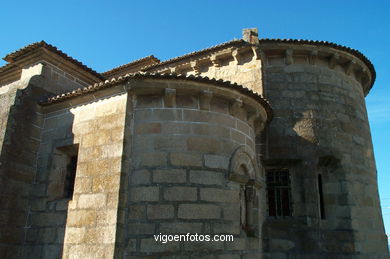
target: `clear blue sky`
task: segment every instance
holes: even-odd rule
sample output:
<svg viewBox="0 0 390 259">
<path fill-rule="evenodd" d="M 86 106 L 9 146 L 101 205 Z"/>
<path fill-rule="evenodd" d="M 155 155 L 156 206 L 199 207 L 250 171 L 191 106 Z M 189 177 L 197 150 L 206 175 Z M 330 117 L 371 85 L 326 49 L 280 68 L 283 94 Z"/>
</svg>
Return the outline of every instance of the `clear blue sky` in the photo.
<svg viewBox="0 0 390 259">
<path fill-rule="evenodd" d="M 388 158 L 390 142 L 390 90 L 388 86 L 390 82 L 390 0 L 333 0 L 321 1 L 317 0 L 303 1 L 231 1 L 227 0 L 189 1 L 101 1 L 97 0 L 37 1 L 18 1 L 3 1 L 0 5 L 0 57 L 19 48 L 36 41 L 44 40 L 99 72 L 105 71 L 114 67 L 151 54 L 163 60 L 207 47 L 236 38 L 241 38 L 241 28 L 259 27 L 259 36 L 265 38 L 288 38 L 322 40 L 330 41 L 357 49 L 367 56 L 376 67 L 377 79 L 373 88 L 366 100 L 368 108 L 377 166 L 380 195 L 387 232 L 390 235 L 390 158 Z M 6 64 L 0 60 L 0 65 Z"/>
</svg>

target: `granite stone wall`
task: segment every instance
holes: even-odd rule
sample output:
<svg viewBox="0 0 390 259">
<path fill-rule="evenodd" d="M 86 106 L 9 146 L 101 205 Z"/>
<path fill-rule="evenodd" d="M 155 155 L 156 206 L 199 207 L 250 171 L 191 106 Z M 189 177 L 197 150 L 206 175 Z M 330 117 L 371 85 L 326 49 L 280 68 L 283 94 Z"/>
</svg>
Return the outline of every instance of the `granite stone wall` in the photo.
<svg viewBox="0 0 390 259">
<path fill-rule="evenodd" d="M 266 59 L 263 64 L 265 79 L 265 94 L 274 110 L 274 118 L 266 131 L 267 150 L 263 161 L 270 168 L 279 168 L 284 167 L 290 169 L 293 212 L 292 217 L 282 218 L 269 218 L 264 225 L 264 253 L 271 258 L 278 256 L 285 258 L 289 256 L 319 256 L 337 258 L 344 256 L 363 258 L 388 258 L 387 239 L 384 232 L 377 187 L 377 179 L 370 132 L 364 98 L 362 75 L 363 71 L 356 66 L 352 72 L 347 71 L 348 59 L 354 59 L 345 53 L 337 53 L 340 57 L 336 63 L 332 63 L 332 55 L 337 51 L 333 49 L 323 49 L 313 61 L 312 51 L 305 48 L 285 44 L 277 47 L 268 45 L 263 46 Z M 321 220 L 318 180 L 319 173 L 322 178 L 325 217 Z"/>
<path fill-rule="evenodd" d="M 124 245 L 120 251 L 126 258 L 137 258 L 147 256 L 162 258 L 171 258 L 179 255 L 183 258 L 204 258 L 211 255 L 220 258 L 233 257 L 257 258 L 261 255 L 260 225 L 263 218 L 258 214 L 260 205 L 258 201 L 261 191 L 256 192 L 256 204 L 250 213 L 254 215 L 256 224 L 256 236 L 249 238 L 243 229 L 241 216 L 240 199 L 243 192 L 239 190 L 246 184 L 229 179 L 229 172 L 232 158 L 238 148 L 250 154 L 250 160 L 254 162 L 250 170 L 256 170 L 257 181 L 263 181 L 261 165 L 257 161 L 254 150 L 254 126 L 247 119 L 247 104 L 232 112 L 232 94 L 213 93 L 212 88 L 205 92 L 201 91 L 207 86 L 181 82 L 146 82 L 137 87 L 132 98 L 132 106 L 127 109 L 133 111 L 127 119 L 125 134 L 125 142 L 129 143 L 124 150 L 127 167 L 124 172 L 128 185 L 124 191 L 122 203 L 125 208 L 125 218 L 123 230 Z M 171 242 L 164 244 L 154 241 L 154 235 L 163 234 L 230 234 L 234 236 L 234 242 Z M 146 93 L 139 89 L 149 89 Z M 206 102 L 204 94 L 209 97 Z M 242 98 L 237 93 L 236 98 Z"/>
</svg>

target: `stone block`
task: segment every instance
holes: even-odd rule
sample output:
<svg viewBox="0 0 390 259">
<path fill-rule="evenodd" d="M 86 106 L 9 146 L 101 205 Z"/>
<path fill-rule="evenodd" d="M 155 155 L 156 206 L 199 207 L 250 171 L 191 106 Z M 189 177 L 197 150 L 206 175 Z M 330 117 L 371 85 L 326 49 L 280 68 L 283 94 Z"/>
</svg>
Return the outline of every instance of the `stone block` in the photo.
<svg viewBox="0 0 390 259">
<path fill-rule="evenodd" d="M 224 175 L 222 173 L 218 172 L 201 170 L 191 170 L 190 173 L 190 181 L 191 183 L 209 185 L 223 185 L 225 181 Z"/>
<path fill-rule="evenodd" d="M 151 238 L 147 239 L 141 239 L 140 251 L 146 253 L 157 253 L 170 252 L 177 251 L 180 249 L 179 244 L 179 242 L 168 242 L 164 244 L 165 243 L 160 242 L 156 242 L 154 238 Z"/>
<path fill-rule="evenodd" d="M 145 167 L 151 167 L 166 166 L 167 164 L 167 153 L 163 152 L 146 152 L 144 153 L 139 153 L 134 159 L 134 163 L 136 168 Z"/>
<path fill-rule="evenodd" d="M 159 199 L 159 187 L 135 187 L 131 189 L 130 198 L 131 201 L 139 202 L 140 201 L 158 201 Z"/>
<path fill-rule="evenodd" d="M 208 122 L 209 120 L 209 115 L 210 113 L 206 111 L 188 110 L 183 110 L 183 119 L 184 121 L 199 122 Z"/>
<path fill-rule="evenodd" d="M 72 227 L 67 227 L 65 234 L 65 242 L 68 244 L 79 244 L 85 242 L 86 228 Z"/>
<path fill-rule="evenodd" d="M 153 182 L 156 183 L 185 183 L 186 181 L 186 171 L 182 169 L 162 169 L 160 170 L 154 170 L 153 173 Z"/>
<path fill-rule="evenodd" d="M 161 129 L 162 127 L 161 123 L 140 123 L 135 126 L 135 134 L 156 134 L 161 133 Z"/>
<path fill-rule="evenodd" d="M 100 210 L 96 212 L 96 223 L 98 226 L 111 225 L 115 225 L 117 222 L 118 217 L 117 216 L 117 209 L 106 209 L 104 210 Z"/>
<path fill-rule="evenodd" d="M 200 188 L 200 199 L 204 201 L 215 202 L 238 203 L 239 199 L 239 190 L 232 190 L 213 188 Z"/>
<path fill-rule="evenodd" d="M 220 141 L 216 140 L 216 139 L 200 137 L 191 137 L 187 139 L 187 147 L 189 151 L 192 151 L 206 153 L 216 153 L 221 149 L 221 145 Z"/>
<path fill-rule="evenodd" d="M 92 189 L 93 192 L 110 192 L 119 190 L 119 176 L 115 175 L 106 175 L 108 176 L 97 177 L 93 178 L 93 182 Z"/>
<path fill-rule="evenodd" d="M 138 235 L 155 234 L 155 224 L 151 223 L 129 223 L 128 226 L 128 231 L 129 235 Z"/>
<path fill-rule="evenodd" d="M 181 121 L 182 119 L 182 110 L 180 109 L 154 109 L 153 112 L 153 120 L 160 121 Z"/>
<path fill-rule="evenodd" d="M 130 220 L 134 220 L 145 219 L 146 217 L 146 210 L 145 205 L 130 205 L 128 210 L 129 218 Z"/>
<path fill-rule="evenodd" d="M 178 108 L 184 108 L 197 109 L 198 107 L 198 99 L 196 96 L 182 95 L 177 95 L 176 98 L 176 104 Z"/>
<path fill-rule="evenodd" d="M 213 136 L 217 136 L 221 138 L 229 138 L 230 136 L 230 129 L 227 127 L 220 126 L 216 125 L 212 125 L 205 123 L 193 123 L 195 124 L 191 124 L 192 132 L 193 134 L 200 135 Z"/>
<path fill-rule="evenodd" d="M 178 216 L 179 218 L 188 219 L 219 219 L 221 216 L 221 211 L 220 207 L 215 205 L 209 204 L 180 204 L 179 207 L 178 212 Z"/>
<path fill-rule="evenodd" d="M 174 201 L 193 201 L 197 200 L 197 188 L 193 187 L 168 187 L 164 189 L 164 198 L 165 200 Z"/>
<path fill-rule="evenodd" d="M 162 107 L 162 96 L 158 95 L 139 95 L 138 97 L 137 95 L 136 106 L 138 108 L 157 108 Z"/>
<path fill-rule="evenodd" d="M 147 209 L 147 213 L 148 219 L 166 219 L 173 218 L 174 214 L 174 209 L 173 205 L 162 205 L 158 204 L 160 205 L 148 205 Z"/>
<path fill-rule="evenodd" d="M 211 155 L 204 155 L 205 162 L 205 166 L 211 168 L 219 169 L 223 169 L 227 170 L 229 166 L 229 162 L 230 162 L 228 157 L 217 155 L 213 155 L 209 154 Z"/>
<path fill-rule="evenodd" d="M 185 151 L 186 149 L 186 138 L 182 136 L 175 136 L 169 135 L 171 136 L 156 136 L 154 140 L 154 149 L 160 151 Z"/>
<path fill-rule="evenodd" d="M 78 207 L 82 209 L 87 209 L 89 208 L 94 209 L 98 209 L 106 206 L 106 194 L 100 193 L 96 193 L 98 194 L 81 194 L 78 199 Z"/>
<path fill-rule="evenodd" d="M 192 153 L 171 153 L 170 157 L 170 161 L 172 165 L 179 166 L 202 166 L 202 157 L 200 154 Z"/>
<path fill-rule="evenodd" d="M 151 180 L 151 175 L 150 171 L 146 170 L 136 170 L 131 172 L 130 179 L 131 179 L 130 182 L 131 185 L 139 185 L 150 184 Z"/>
<path fill-rule="evenodd" d="M 87 244 L 111 244 L 115 243 L 115 237 L 116 229 L 115 225 L 113 226 L 104 226 L 106 227 L 100 226 L 89 228 L 87 228 L 85 235 L 84 242 Z"/>
<path fill-rule="evenodd" d="M 76 177 L 75 180 L 74 189 L 74 193 L 87 193 L 91 192 L 92 188 L 92 178 L 82 177 Z"/>
<path fill-rule="evenodd" d="M 67 219 L 67 226 L 74 227 L 89 226 L 96 225 L 97 211 L 93 210 L 71 210 L 73 211 L 69 211 Z"/>
<path fill-rule="evenodd" d="M 184 245 L 184 250 L 189 251 L 215 250 L 219 250 L 223 249 L 224 242 L 185 242 Z"/>
<path fill-rule="evenodd" d="M 237 222 L 221 223 L 217 223 L 213 224 L 213 233 L 218 234 L 228 234 L 239 235 L 241 231 L 241 226 L 239 221 Z"/>
<path fill-rule="evenodd" d="M 191 130 L 191 124 L 190 124 L 183 122 L 179 123 L 171 122 L 166 122 L 162 124 L 162 129 L 161 133 L 166 134 L 190 134 Z"/>
<path fill-rule="evenodd" d="M 238 204 L 228 204 L 230 205 L 225 205 L 223 208 L 223 215 L 224 219 L 239 222 L 240 220 L 240 216 L 241 218 L 240 211 L 240 205 Z"/>
<path fill-rule="evenodd" d="M 196 233 L 201 233 L 202 229 L 202 223 L 184 222 L 173 222 L 175 223 L 169 222 L 162 222 L 164 223 L 160 223 L 160 232 L 164 234 L 177 234 Z"/>
</svg>

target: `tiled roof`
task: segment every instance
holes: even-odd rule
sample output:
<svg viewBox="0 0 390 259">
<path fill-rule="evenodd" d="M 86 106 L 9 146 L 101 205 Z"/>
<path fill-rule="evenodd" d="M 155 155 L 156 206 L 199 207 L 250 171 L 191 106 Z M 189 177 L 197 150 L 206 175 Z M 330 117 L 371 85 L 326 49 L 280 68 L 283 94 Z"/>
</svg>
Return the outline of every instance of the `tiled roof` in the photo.
<svg viewBox="0 0 390 259">
<path fill-rule="evenodd" d="M 146 62 L 154 63 L 152 64 L 148 64 L 150 65 L 148 66 L 157 64 L 161 61 L 160 60 L 152 55 L 151 55 L 149 56 L 135 60 L 131 62 L 117 67 L 102 73 L 101 73 L 104 77 L 108 77 L 113 74 L 121 70 L 125 70 L 130 67 L 133 66 Z"/>
<path fill-rule="evenodd" d="M 259 39 L 259 44 L 266 43 L 278 43 L 299 44 L 305 44 L 330 47 L 347 52 L 357 57 L 363 61 L 366 64 L 370 71 L 372 76 L 371 84 L 368 90 L 371 89 L 375 81 L 376 75 L 375 69 L 373 65 L 369 59 L 359 51 L 355 49 L 341 45 L 326 41 L 303 40 L 301 40 L 303 39 Z"/>
<path fill-rule="evenodd" d="M 200 55 L 208 54 L 210 52 L 219 51 L 217 50 L 223 49 L 227 47 L 239 47 L 247 45 L 249 46 L 253 44 L 251 44 L 241 39 L 239 40 L 233 40 L 207 48 L 197 51 L 193 52 L 180 56 L 161 62 L 155 65 L 152 65 L 144 68 L 143 71 L 147 71 L 154 68 L 166 65 L 167 64 L 172 63 L 189 58 L 197 57 Z"/>
<path fill-rule="evenodd" d="M 215 84 L 219 86 L 236 90 L 242 93 L 255 99 L 261 103 L 266 110 L 270 121 L 272 117 L 272 111 L 270 106 L 267 100 L 260 95 L 241 85 L 236 84 L 229 81 L 219 80 L 212 78 L 198 76 L 188 75 L 165 74 L 149 73 L 142 72 L 140 73 L 127 74 L 124 76 L 120 76 L 117 78 L 113 78 L 100 83 L 96 83 L 87 87 L 78 89 L 71 92 L 66 93 L 54 96 L 49 98 L 45 100 L 40 103 L 42 105 L 48 105 L 79 96 L 85 94 L 97 91 L 100 89 L 111 87 L 126 81 L 130 79 L 158 79 L 181 80 L 200 82 L 209 83 Z"/>
<path fill-rule="evenodd" d="M 10 63 L 14 62 L 17 59 L 39 48 L 44 48 L 58 55 L 76 65 L 80 68 L 89 73 L 102 80 L 104 79 L 102 75 L 94 70 L 88 67 L 79 61 L 69 56 L 54 46 L 49 44 L 44 41 L 40 41 L 26 46 L 20 49 L 5 56 L 3 59 L 4 60 Z"/>
<path fill-rule="evenodd" d="M 16 65 L 9 63 L 5 64 L 4 66 L 0 67 L 0 73 L 9 69 L 10 69 Z"/>
</svg>

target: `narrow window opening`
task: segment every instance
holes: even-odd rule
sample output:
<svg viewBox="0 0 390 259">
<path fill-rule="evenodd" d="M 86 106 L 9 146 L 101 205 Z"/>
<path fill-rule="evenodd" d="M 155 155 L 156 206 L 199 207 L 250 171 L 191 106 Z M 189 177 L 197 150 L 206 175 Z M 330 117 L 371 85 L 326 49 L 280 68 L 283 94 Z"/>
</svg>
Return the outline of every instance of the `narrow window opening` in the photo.
<svg viewBox="0 0 390 259">
<path fill-rule="evenodd" d="M 291 200 L 291 193 L 290 186 L 289 171 L 286 169 L 279 169 L 277 170 L 268 170 L 266 179 L 267 185 L 267 192 L 268 208 L 269 216 L 279 217 L 290 216 L 292 215 Z"/>
<path fill-rule="evenodd" d="M 69 164 L 68 162 L 66 173 L 64 185 L 64 198 L 72 199 L 73 195 L 75 182 L 77 167 L 77 161 L 78 157 L 77 154 L 69 157 Z"/>
<path fill-rule="evenodd" d="M 322 178 L 321 174 L 318 174 L 318 183 L 319 199 L 319 203 L 320 215 L 321 219 L 325 219 L 324 201 L 323 196 L 323 191 Z"/>
</svg>

